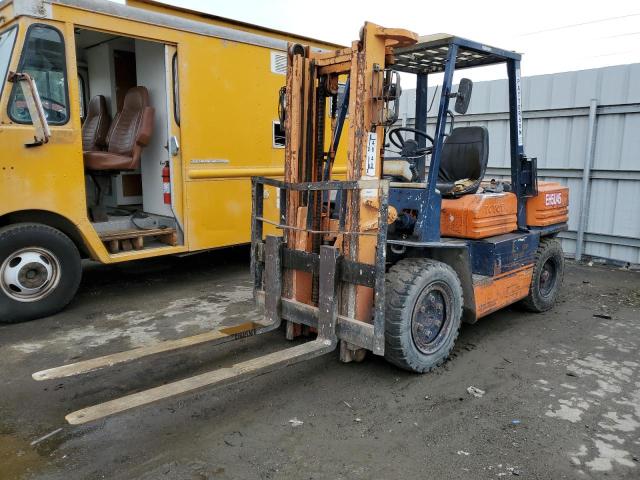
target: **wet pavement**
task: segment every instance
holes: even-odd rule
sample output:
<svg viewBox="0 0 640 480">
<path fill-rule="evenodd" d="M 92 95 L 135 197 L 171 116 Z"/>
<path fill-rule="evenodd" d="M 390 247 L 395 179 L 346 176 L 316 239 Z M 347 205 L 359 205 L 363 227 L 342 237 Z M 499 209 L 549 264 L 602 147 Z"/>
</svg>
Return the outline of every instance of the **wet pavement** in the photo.
<svg viewBox="0 0 640 480">
<path fill-rule="evenodd" d="M 553 311 L 535 316 L 512 307 L 462 328 L 452 359 L 430 375 L 404 373 L 371 354 L 360 364 L 340 364 L 335 353 L 244 383 L 168 400 L 83 426 L 66 426 L 64 416 L 71 411 L 289 346 L 281 331 L 213 348 L 204 345 L 73 378 L 41 382 L 32 381 L 31 373 L 62 364 L 255 319 L 248 268 L 248 249 L 239 248 L 180 258 L 162 258 L 115 266 L 86 265 L 81 291 L 70 307 L 58 315 L 26 324 L 0 326 L 0 479 L 340 479 L 438 478 L 483 479 L 518 477 L 536 479 L 638 479 L 640 470 L 640 273 L 609 267 L 568 264 L 561 300 Z M 485 392 L 479 398 L 466 392 L 471 385 Z"/>
</svg>

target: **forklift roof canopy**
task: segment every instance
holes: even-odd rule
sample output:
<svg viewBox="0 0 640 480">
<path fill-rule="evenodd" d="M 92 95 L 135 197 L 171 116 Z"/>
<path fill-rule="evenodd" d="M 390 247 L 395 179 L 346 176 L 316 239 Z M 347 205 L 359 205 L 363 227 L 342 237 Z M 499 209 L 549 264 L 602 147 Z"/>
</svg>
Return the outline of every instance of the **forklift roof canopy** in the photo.
<svg viewBox="0 0 640 480">
<path fill-rule="evenodd" d="M 394 49 L 395 64 L 391 67 L 395 70 L 416 74 L 425 73 L 435 73 L 444 72 L 449 49 L 454 43 L 458 48 L 455 69 L 460 69 L 502 63 L 509 59 L 520 60 L 521 54 L 501 49 L 451 35 L 442 33 L 420 37 L 418 43 L 407 47 Z"/>
</svg>

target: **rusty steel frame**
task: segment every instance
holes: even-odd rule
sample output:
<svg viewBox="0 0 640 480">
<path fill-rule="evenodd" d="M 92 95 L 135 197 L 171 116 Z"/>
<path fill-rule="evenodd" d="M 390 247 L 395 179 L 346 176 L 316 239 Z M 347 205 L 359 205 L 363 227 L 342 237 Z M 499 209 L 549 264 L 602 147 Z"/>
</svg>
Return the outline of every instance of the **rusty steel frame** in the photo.
<svg viewBox="0 0 640 480">
<path fill-rule="evenodd" d="M 287 249 L 317 254 L 322 235 L 333 234 L 340 239 L 339 254 L 353 264 L 373 265 L 380 273 L 373 285 L 364 285 L 360 282 L 340 282 L 340 316 L 368 324 L 372 322 L 376 333 L 374 344 L 365 347 L 382 356 L 384 350 L 384 271 L 388 210 L 388 183 L 383 189 L 353 188 L 359 181 L 380 181 L 382 165 L 381 154 L 384 141 L 384 127 L 379 120 L 385 107 L 382 77 L 393 48 L 415 44 L 418 38 L 415 33 L 399 29 L 388 29 L 366 22 L 360 39 L 347 48 L 331 52 L 314 53 L 307 47 L 289 44 L 286 95 L 286 110 L 285 183 L 280 188 L 281 209 L 278 223 L 265 219 L 261 202 L 254 202 L 252 220 L 252 273 L 257 290 L 264 265 L 256 261 L 263 248 L 260 244 L 264 223 L 275 225 L 283 231 Z M 340 105 L 338 115 L 332 117 L 329 146 L 325 140 L 326 95 L 334 95 L 339 74 L 346 78 L 349 117 L 347 175 L 346 181 L 337 181 L 331 178 L 331 168 L 345 117 L 346 105 Z M 317 305 L 317 287 L 320 280 L 316 271 L 284 269 L 284 298 L 310 305 Z M 328 193 L 332 189 L 340 194 L 335 203 L 339 219 L 337 229 L 320 229 L 323 205 L 330 205 Z M 268 180 L 262 179 L 253 183 L 254 201 L 262 195 L 265 185 L 276 185 Z M 301 332 L 293 320 L 287 319 L 287 337 L 292 338 Z M 354 350 L 359 346 L 351 344 L 349 349 Z"/>
<path fill-rule="evenodd" d="M 337 181 L 291 183 L 263 177 L 254 177 L 252 181 L 253 189 L 251 259 L 251 274 L 254 279 L 254 296 L 265 308 L 265 317 L 271 321 L 278 314 L 291 323 L 316 327 L 321 313 L 321 307 L 306 304 L 285 293 L 279 295 L 277 291 L 272 290 L 272 282 L 265 274 L 271 261 L 265 254 L 266 248 L 263 239 L 263 224 L 269 222 L 262 216 L 264 209 L 264 184 L 280 189 L 280 199 L 290 197 L 289 192 L 319 191 L 323 192 L 338 191 L 344 192 L 377 188 L 380 198 L 380 208 L 378 214 L 378 228 L 375 234 L 377 245 L 386 246 L 389 182 L 385 180 Z M 386 248 L 377 248 L 376 257 L 374 265 L 354 261 L 344 255 L 339 255 L 337 259 L 337 292 L 342 292 L 345 285 L 357 285 L 372 289 L 376 292 L 374 299 L 373 325 L 341 313 L 338 317 L 338 338 L 358 347 L 367 349 L 378 355 L 384 355 L 384 328 Z M 323 280 L 321 269 L 321 255 L 283 246 L 280 259 L 284 276 L 287 272 L 296 271 L 311 274 L 317 273 L 321 284 Z M 346 205 L 337 206 L 339 220 L 348 214 Z M 370 235 L 369 232 L 351 231 L 341 231 L 346 236 Z M 284 222 L 276 225 L 286 233 L 291 230 L 292 226 Z M 281 204 L 280 218 L 286 217 L 286 206 Z M 341 306 L 341 296 L 336 293 L 336 305 Z M 313 231 L 319 234 L 333 233 L 330 231 Z M 281 311 L 275 308 L 273 302 L 279 303 Z"/>
</svg>

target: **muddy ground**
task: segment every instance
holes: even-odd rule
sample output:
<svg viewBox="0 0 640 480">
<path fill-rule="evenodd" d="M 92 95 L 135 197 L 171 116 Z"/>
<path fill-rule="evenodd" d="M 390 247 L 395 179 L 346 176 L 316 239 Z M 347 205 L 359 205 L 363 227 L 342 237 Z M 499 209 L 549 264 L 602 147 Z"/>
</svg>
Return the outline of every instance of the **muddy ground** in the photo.
<svg viewBox="0 0 640 480">
<path fill-rule="evenodd" d="M 166 401 L 89 425 L 70 427 L 63 422 L 68 412 L 122 395 L 229 364 L 289 345 L 280 332 L 213 349 L 206 345 L 63 381 L 34 382 L 30 375 L 37 370 L 243 321 L 254 316 L 247 264 L 247 250 L 242 248 L 182 258 L 158 259 L 111 267 L 88 265 L 79 295 L 64 313 L 29 324 L 0 326 L 0 479 L 371 479 L 485 479 L 518 477 L 536 479 L 639 479 L 640 471 L 640 274 L 613 268 L 568 264 L 561 302 L 551 313 L 539 315 L 508 309 L 463 327 L 452 359 L 434 373 L 420 376 L 403 372 L 371 355 L 361 364 L 340 364 L 335 353 L 245 383 Z M 471 385 L 487 392 L 479 399 L 466 392 Z M 33 445 L 41 436 L 57 431 L 54 435 Z"/>
</svg>

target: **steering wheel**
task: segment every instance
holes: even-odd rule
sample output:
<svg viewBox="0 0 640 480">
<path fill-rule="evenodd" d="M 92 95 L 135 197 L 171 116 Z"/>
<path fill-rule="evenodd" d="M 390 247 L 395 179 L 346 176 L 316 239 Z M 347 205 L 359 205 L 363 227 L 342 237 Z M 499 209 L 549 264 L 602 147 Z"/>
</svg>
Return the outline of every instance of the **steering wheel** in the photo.
<svg viewBox="0 0 640 480">
<path fill-rule="evenodd" d="M 65 116 L 63 112 L 66 112 L 67 107 L 65 105 L 45 96 L 40 96 L 40 97 L 45 114 L 47 120 L 59 121 L 64 120 Z M 19 121 L 28 122 L 31 120 L 28 108 L 25 100 L 19 100 L 14 103 L 12 113 Z"/>
<path fill-rule="evenodd" d="M 388 136 L 391 143 L 393 145 L 397 148 L 401 149 L 402 156 L 422 156 L 431 153 L 434 143 L 434 139 L 425 132 L 417 129 L 405 127 L 397 127 L 389 130 Z M 431 143 L 431 146 L 421 148 L 417 147 L 417 143 L 412 139 L 405 139 L 399 134 L 403 132 L 413 133 L 425 138 Z"/>
<path fill-rule="evenodd" d="M 47 120 L 52 119 L 58 121 L 63 120 L 67 109 L 66 105 L 55 100 L 41 95 L 40 97 L 47 119 Z"/>
</svg>

